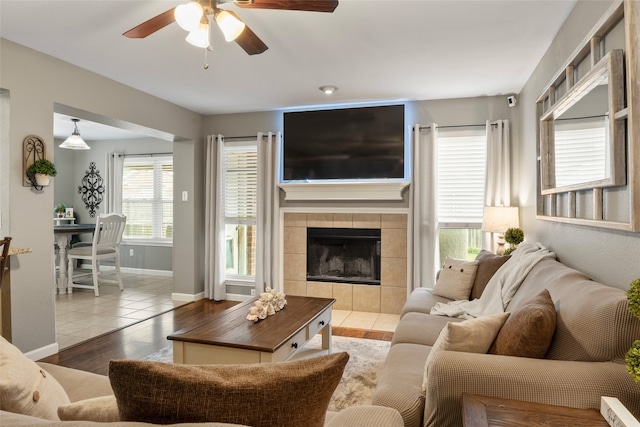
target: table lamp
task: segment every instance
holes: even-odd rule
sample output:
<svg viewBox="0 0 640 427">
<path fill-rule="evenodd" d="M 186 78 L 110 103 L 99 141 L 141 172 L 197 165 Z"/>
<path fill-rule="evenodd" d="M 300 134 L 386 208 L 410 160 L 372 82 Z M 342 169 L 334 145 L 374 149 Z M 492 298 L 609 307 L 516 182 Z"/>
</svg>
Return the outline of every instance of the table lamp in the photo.
<svg viewBox="0 0 640 427">
<path fill-rule="evenodd" d="M 484 210 L 482 227 L 482 231 L 494 233 L 498 233 L 497 248 L 496 253 L 502 255 L 505 249 L 504 246 L 505 243 L 504 236 L 505 231 L 509 228 L 515 227 L 519 227 L 519 214 L 518 207 L 492 206 L 485 206 Z"/>
</svg>

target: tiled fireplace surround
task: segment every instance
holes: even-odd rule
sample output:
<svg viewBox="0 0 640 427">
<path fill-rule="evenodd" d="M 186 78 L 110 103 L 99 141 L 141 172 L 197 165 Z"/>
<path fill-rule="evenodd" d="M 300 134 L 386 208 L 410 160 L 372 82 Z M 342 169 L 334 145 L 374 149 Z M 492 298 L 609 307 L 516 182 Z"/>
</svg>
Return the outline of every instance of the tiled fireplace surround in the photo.
<svg viewBox="0 0 640 427">
<path fill-rule="evenodd" d="M 283 234 L 283 269 L 284 293 L 291 295 L 311 296 L 337 299 L 333 309 L 380 313 L 399 314 L 406 300 L 407 294 L 407 214 L 367 213 L 299 213 L 285 212 Z M 381 286 L 306 281 L 307 227 L 338 228 L 358 228 L 381 229 Z"/>
</svg>

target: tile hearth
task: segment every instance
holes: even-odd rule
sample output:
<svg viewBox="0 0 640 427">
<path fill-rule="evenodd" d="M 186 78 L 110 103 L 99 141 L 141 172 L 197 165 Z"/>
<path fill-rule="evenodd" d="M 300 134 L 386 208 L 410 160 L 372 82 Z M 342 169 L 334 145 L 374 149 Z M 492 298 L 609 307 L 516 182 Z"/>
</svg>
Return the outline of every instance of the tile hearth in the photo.
<svg viewBox="0 0 640 427">
<path fill-rule="evenodd" d="M 339 310 L 377 313 L 398 314 L 406 301 L 407 291 L 407 214 L 347 213 L 288 213 L 284 213 L 284 263 L 283 268 L 284 288 L 285 294 L 336 298 L 334 309 Z M 340 228 L 364 228 L 381 230 L 381 285 L 362 285 L 327 282 L 306 281 L 307 245 L 307 227 Z"/>
</svg>

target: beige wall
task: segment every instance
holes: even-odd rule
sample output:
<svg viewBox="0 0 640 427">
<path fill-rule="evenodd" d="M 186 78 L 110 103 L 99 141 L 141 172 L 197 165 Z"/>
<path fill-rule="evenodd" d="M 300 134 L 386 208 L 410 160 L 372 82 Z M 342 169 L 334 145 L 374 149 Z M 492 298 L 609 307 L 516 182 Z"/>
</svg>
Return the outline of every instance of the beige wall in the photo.
<svg viewBox="0 0 640 427">
<path fill-rule="evenodd" d="M 44 139 L 46 146 L 46 157 L 55 161 L 53 145 L 53 120 L 54 102 L 93 114 L 164 132 L 175 137 L 174 150 L 177 195 L 184 189 L 194 196 L 202 193 L 199 177 L 203 169 L 198 152 L 202 145 L 202 116 L 190 111 L 51 57 L 2 39 L 0 47 L 0 87 L 8 91 L 10 96 L 9 135 L 8 141 L 3 140 L 2 154 L 9 153 L 9 197 L 3 196 L 3 210 L 6 199 L 9 209 L 10 225 L 2 230 L 13 237 L 12 246 L 32 248 L 32 254 L 16 256 L 12 263 L 12 318 L 14 343 L 24 351 L 46 348 L 55 342 L 51 247 L 53 236 L 51 212 L 54 205 L 53 188 L 46 188 L 40 193 L 22 185 L 22 141 L 27 135 L 34 134 Z M 176 233 L 174 244 L 174 271 L 177 293 L 192 294 L 202 291 L 201 271 L 198 242 L 201 228 L 200 203 L 199 197 L 191 197 L 189 202 L 175 201 Z"/>
<path fill-rule="evenodd" d="M 556 253 L 562 262 L 585 273 L 594 280 L 613 286 L 626 289 L 631 281 L 640 276 L 640 233 L 626 232 L 536 220 L 536 116 L 535 105 L 536 99 L 555 74 L 583 40 L 586 35 L 610 6 L 611 1 L 579 1 L 567 19 L 554 41 L 520 93 L 520 127 L 518 137 L 520 154 L 517 163 L 517 168 L 520 172 L 520 187 L 518 191 L 521 204 L 524 208 L 521 213 L 522 227 L 528 239 L 540 241 Z M 618 208 L 624 210 L 624 205 Z"/>
</svg>

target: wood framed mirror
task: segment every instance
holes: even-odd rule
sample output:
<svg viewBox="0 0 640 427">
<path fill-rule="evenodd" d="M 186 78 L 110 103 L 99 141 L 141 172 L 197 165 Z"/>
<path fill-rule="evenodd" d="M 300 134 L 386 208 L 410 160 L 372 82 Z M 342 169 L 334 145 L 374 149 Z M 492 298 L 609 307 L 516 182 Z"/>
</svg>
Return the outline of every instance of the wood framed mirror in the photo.
<svg viewBox="0 0 640 427">
<path fill-rule="evenodd" d="M 626 150 L 625 121 L 617 119 L 617 114 L 624 109 L 624 67 L 622 50 L 613 50 L 605 56 L 542 115 L 539 122 L 541 173 L 541 191 L 543 195 L 590 189 L 620 186 L 626 184 Z"/>
</svg>

